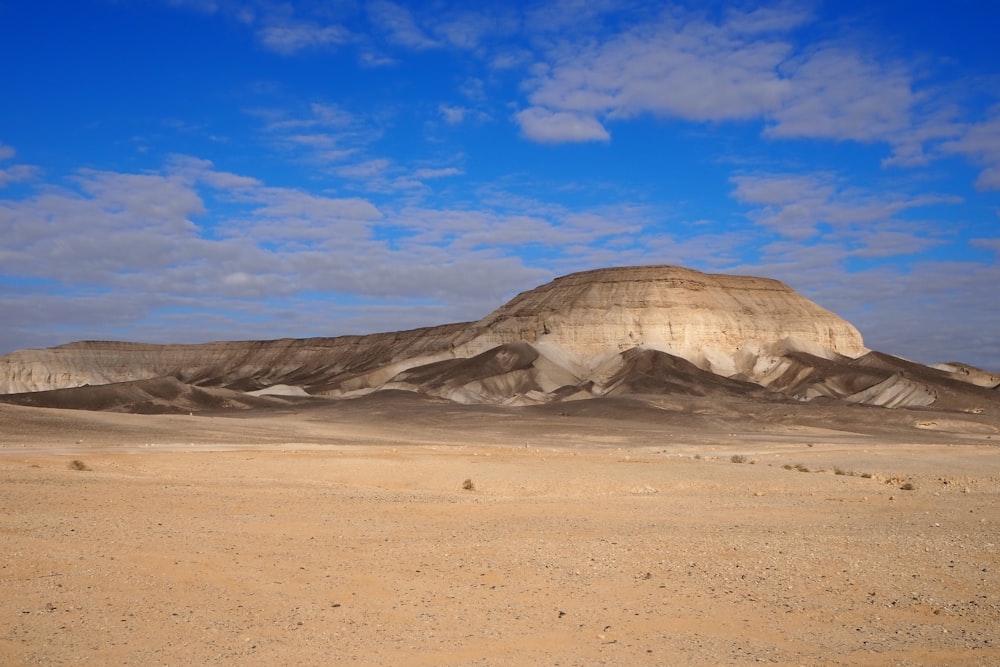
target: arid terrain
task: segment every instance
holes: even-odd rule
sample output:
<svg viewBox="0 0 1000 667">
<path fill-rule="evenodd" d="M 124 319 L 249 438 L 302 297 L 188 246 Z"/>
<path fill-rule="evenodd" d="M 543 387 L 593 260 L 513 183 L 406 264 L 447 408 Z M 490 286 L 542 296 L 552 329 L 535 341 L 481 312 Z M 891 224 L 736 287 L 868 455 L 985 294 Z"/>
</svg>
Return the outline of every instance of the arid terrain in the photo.
<svg viewBox="0 0 1000 667">
<path fill-rule="evenodd" d="M 677 267 L 629 267 L 574 274 L 522 294 L 478 322 L 364 336 L 176 345 L 91 341 L 0 356 L 0 664 L 7 665 L 687 665 L 1000 665 L 1000 375 L 956 362 L 927 366 L 866 348 L 855 327 L 773 280 L 705 274 Z"/>
<path fill-rule="evenodd" d="M 611 399 L 538 407 L 465 406 L 393 393 L 350 400 L 303 403 L 295 408 L 179 415 L 137 415 L 0 405 L 1 664 L 14 665 L 286 664 L 291 665 L 1000 665 L 1000 434 L 986 426 L 961 433 L 903 410 L 855 406 L 842 413 L 812 405 L 767 406 L 750 419 L 745 405 L 677 405 L 673 410 Z"/>
</svg>

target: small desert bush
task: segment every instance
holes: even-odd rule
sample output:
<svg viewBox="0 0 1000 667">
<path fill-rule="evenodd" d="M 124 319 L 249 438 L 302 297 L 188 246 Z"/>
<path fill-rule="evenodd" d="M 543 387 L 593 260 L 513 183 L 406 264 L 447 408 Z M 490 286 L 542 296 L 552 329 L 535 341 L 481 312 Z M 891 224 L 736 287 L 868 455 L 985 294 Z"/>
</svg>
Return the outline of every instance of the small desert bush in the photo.
<svg viewBox="0 0 1000 667">
<path fill-rule="evenodd" d="M 730 461 L 733 463 L 745 463 L 747 460 L 746 456 L 739 454 L 735 454 L 730 457 Z"/>
<path fill-rule="evenodd" d="M 800 472 L 810 472 L 810 469 L 803 464 L 799 463 L 794 466 L 794 469 Z"/>
<path fill-rule="evenodd" d="M 471 491 L 475 490 L 475 486 L 471 478 L 467 478 L 462 484 L 462 487 L 464 490 Z"/>
<path fill-rule="evenodd" d="M 69 468 L 73 470 L 84 471 L 89 471 L 90 469 L 83 461 L 78 459 L 74 459 L 69 463 Z"/>
<path fill-rule="evenodd" d="M 915 485 L 911 482 L 906 482 L 899 486 L 900 490 L 904 490 L 911 491 L 916 489 Z"/>
<path fill-rule="evenodd" d="M 872 478 L 872 473 L 866 472 L 859 472 L 851 470 L 846 470 L 836 466 L 834 468 L 834 473 L 837 475 L 843 475 L 855 477 L 860 477 L 866 479 Z"/>
</svg>

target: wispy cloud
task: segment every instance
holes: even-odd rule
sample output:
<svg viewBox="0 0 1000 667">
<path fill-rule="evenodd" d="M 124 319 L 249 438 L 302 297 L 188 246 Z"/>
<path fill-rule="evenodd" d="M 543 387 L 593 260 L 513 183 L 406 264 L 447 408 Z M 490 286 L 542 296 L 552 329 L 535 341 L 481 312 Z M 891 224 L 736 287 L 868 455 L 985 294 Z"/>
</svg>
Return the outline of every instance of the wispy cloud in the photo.
<svg viewBox="0 0 1000 667">
<path fill-rule="evenodd" d="M 448 167 L 446 168 L 425 168 L 417 169 L 414 173 L 414 177 L 421 180 L 434 179 L 461 175 L 463 173 L 460 169 L 453 167 Z"/>
<path fill-rule="evenodd" d="M 284 55 L 291 55 L 303 50 L 311 49 L 336 47 L 347 43 L 351 34 L 343 27 L 339 25 L 323 25 L 307 22 L 296 22 L 294 23 L 266 25 L 259 30 L 258 34 L 262 44 L 269 49 Z"/>
<path fill-rule="evenodd" d="M 338 105 L 321 102 L 312 102 L 292 109 L 279 108 L 253 109 L 248 113 L 262 120 L 262 138 L 269 144 L 280 151 L 293 154 L 306 161 L 323 164 L 339 163 L 363 153 L 369 145 L 382 135 L 382 129 L 374 126 L 364 115 L 353 113 Z"/>
<path fill-rule="evenodd" d="M 989 117 L 981 122 L 969 125 L 958 139 L 942 144 L 942 151 L 966 156 L 984 167 L 975 184 L 978 189 L 985 190 L 1000 190 L 1000 107 L 995 107 Z"/>
<path fill-rule="evenodd" d="M 806 174 L 750 174 L 733 176 L 732 181 L 736 186 L 732 194 L 737 201 L 754 206 L 749 215 L 757 224 L 770 229 L 787 238 L 801 241 L 816 237 L 822 233 L 821 226 L 826 225 L 837 229 L 837 238 L 843 241 L 850 239 L 862 244 L 867 250 L 857 249 L 857 254 L 872 255 L 883 252 L 873 249 L 877 239 L 895 241 L 900 252 L 891 254 L 905 254 L 913 248 L 925 249 L 934 243 L 926 238 L 927 230 L 914 230 L 918 225 L 903 222 L 896 217 L 904 211 L 941 204 L 959 204 L 962 200 L 957 196 L 922 193 L 915 195 L 883 191 L 875 192 L 843 185 L 835 175 L 828 173 Z M 902 239 L 913 239 L 904 243 Z"/>
<path fill-rule="evenodd" d="M 336 173 L 342 177 L 354 179 L 370 179 L 374 177 L 383 175 L 390 166 L 390 160 L 383 158 L 378 158 L 337 168 Z"/>
<path fill-rule="evenodd" d="M 407 7 L 387 0 L 373 0 L 367 4 L 367 9 L 371 22 L 389 38 L 392 42 L 411 49 L 420 50 L 435 48 L 441 45 L 429 36 L 417 23 L 413 15 Z"/>
<path fill-rule="evenodd" d="M 467 108 L 459 106 L 451 106 L 443 104 L 439 106 L 440 112 L 446 123 L 450 125 L 456 125 L 462 123 L 468 112 Z"/>
<path fill-rule="evenodd" d="M 35 180 L 41 175 L 41 169 L 32 165 L 16 164 L 6 167 L 0 167 L 0 188 L 3 188 L 10 184 Z M 0 163 L 12 159 L 17 155 L 16 151 L 13 147 L 0 143 Z"/>
<path fill-rule="evenodd" d="M 0 188 L 4 187 L 10 184 L 14 183 L 30 181 L 36 179 L 42 171 L 38 168 L 30 165 L 15 165 L 7 168 L 0 168 Z"/>
</svg>

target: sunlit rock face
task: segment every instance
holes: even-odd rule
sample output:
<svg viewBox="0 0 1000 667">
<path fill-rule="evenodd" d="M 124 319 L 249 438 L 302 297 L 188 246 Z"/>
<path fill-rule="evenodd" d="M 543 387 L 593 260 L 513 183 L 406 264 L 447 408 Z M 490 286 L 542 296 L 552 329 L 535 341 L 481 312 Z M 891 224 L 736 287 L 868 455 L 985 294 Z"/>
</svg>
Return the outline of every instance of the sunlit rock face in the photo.
<svg viewBox="0 0 1000 667">
<path fill-rule="evenodd" d="M 762 355 L 780 355 L 792 348 L 825 357 L 833 355 L 856 357 L 867 352 L 859 332 L 849 323 L 805 298 L 779 281 L 761 278 L 710 274 L 674 266 L 647 266 L 595 270 L 568 275 L 521 294 L 479 322 L 470 349 L 484 349 L 522 339 L 552 353 L 553 358 L 561 357 L 582 374 L 624 350 L 639 347 L 663 351 L 684 358 L 704 369 L 726 376 L 751 369 Z"/>
</svg>

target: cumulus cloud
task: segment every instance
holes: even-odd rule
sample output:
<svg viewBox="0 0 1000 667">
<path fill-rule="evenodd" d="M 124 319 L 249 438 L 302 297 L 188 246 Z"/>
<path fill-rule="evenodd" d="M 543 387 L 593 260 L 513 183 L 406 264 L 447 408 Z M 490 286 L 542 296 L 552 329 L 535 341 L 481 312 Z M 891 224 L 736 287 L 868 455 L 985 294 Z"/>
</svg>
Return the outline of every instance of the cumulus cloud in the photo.
<svg viewBox="0 0 1000 667">
<path fill-rule="evenodd" d="M 646 112 L 697 121 L 737 119 L 757 117 L 776 108 L 787 91 L 788 83 L 779 76 L 776 67 L 789 53 L 792 47 L 780 41 L 750 39 L 729 27 L 698 20 L 686 22 L 670 18 L 649 27 L 641 26 L 580 51 L 568 48 L 554 53 L 554 61 L 528 84 L 531 89 L 530 100 L 534 105 L 582 114 L 627 117 Z"/>
<path fill-rule="evenodd" d="M 712 21 L 703 13 L 672 8 L 657 18 L 623 25 L 609 35 L 563 40 L 547 46 L 525 82 L 530 108 L 515 117 L 526 137 L 541 142 L 589 141 L 606 135 L 606 121 L 645 114 L 700 123 L 759 121 L 764 136 L 773 139 L 815 139 L 886 144 L 890 152 L 883 165 L 910 166 L 927 163 L 936 153 L 927 149 L 955 137 L 960 129 L 957 110 L 939 102 L 943 91 L 921 88 L 918 66 L 890 56 L 875 44 L 865 48 L 853 42 L 831 40 L 813 44 L 801 44 L 797 30 L 816 18 L 790 3 L 748 11 L 728 10 Z M 576 125 L 591 130 L 559 133 L 536 130 L 543 120 L 557 114 L 570 114 Z M 991 188 L 998 178 L 993 159 L 979 158 L 987 165 L 978 187 Z M 974 136 L 967 146 L 953 145 L 953 151 L 982 156 L 983 150 L 973 148 Z M 982 124 L 972 134 L 989 133 L 989 124 Z"/>
<path fill-rule="evenodd" d="M 548 143 L 599 141 L 610 141 L 610 135 L 601 123 L 594 117 L 579 113 L 562 111 L 552 111 L 546 108 L 532 107 L 518 112 L 515 116 L 525 137 L 537 142 Z"/>
<path fill-rule="evenodd" d="M 842 47 L 824 46 L 785 64 L 787 87 L 779 105 L 766 114 L 770 122 L 765 134 L 775 137 L 891 142 L 911 124 L 910 113 L 915 104 L 911 74 L 900 64 L 878 62 L 872 57 Z"/>
</svg>

